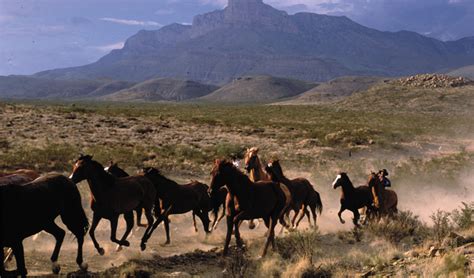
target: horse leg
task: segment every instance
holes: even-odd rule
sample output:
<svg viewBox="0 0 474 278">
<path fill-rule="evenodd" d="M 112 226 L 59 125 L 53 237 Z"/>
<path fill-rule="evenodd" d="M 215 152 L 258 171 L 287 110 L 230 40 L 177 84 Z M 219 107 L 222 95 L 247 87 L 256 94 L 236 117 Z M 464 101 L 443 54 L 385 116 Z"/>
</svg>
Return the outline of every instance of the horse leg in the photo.
<svg viewBox="0 0 474 278">
<path fill-rule="evenodd" d="M 170 231 L 169 224 L 170 222 L 168 216 L 166 215 L 163 220 L 165 228 L 166 236 L 166 240 L 165 244 L 170 244 Z"/>
<path fill-rule="evenodd" d="M 355 210 L 352 210 L 354 216 L 353 221 L 354 224 L 357 228 L 360 227 L 359 222 L 360 217 L 360 213 L 359 213 L 358 209 L 353 209 Z"/>
<path fill-rule="evenodd" d="M 17 265 L 17 271 L 16 269 L 17 275 L 19 275 L 22 277 L 26 277 L 27 273 L 27 270 L 25 266 L 24 250 L 22 242 L 20 241 L 12 246 L 13 253 L 15 257 Z"/>
<path fill-rule="evenodd" d="M 193 219 L 193 223 L 194 229 L 197 234 L 198 230 L 195 217 L 196 217 L 196 212 L 197 214 L 196 210 L 193 210 L 192 215 Z"/>
<path fill-rule="evenodd" d="M 207 235 L 210 232 L 209 229 L 210 220 L 208 214 L 206 212 L 197 210 L 197 214 L 201 221 L 203 225 L 204 229 Z"/>
<path fill-rule="evenodd" d="M 299 224 L 306 214 L 307 212 L 306 206 L 305 208 L 304 204 L 298 212 L 298 215 L 299 217 L 297 221 L 296 220 L 296 225 L 294 225 L 294 229 L 296 229 L 299 225 Z M 309 221 L 310 226 L 311 226 L 311 222 Z"/>
<path fill-rule="evenodd" d="M 121 242 L 116 238 L 116 234 L 118 222 L 118 216 L 113 216 L 109 219 L 110 223 L 111 230 L 110 239 L 111 241 L 118 244 L 119 245 L 121 245 Z"/>
<path fill-rule="evenodd" d="M 147 227 L 147 225 L 142 223 L 141 222 L 142 215 L 143 211 L 143 208 L 141 207 L 139 207 L 134 210 L 136 211 L 137 225 L 139 227 Z"/>
<path fill-rule="evenodd" d="M 224 256 L 228 255 L 228 251 L 231 238 L 234 225 L 233 221 L 233 217 L 231 215 L 227 215 L 226 217 L 227 229 L 226 237 L 224 246 L 223 255 Z"/>
<path fill-rule="evenodd" d="M 342 213 L 345 209 L 345 207 L 343 206 L 341 206 L 339 212 L 338 211 L 338 216 L 340 220 L 341 223 L 344 224 L 345 224 L 345 222 L 342 218 Z"/>
<path fill-rule="evenodd" d="M 133 215 L 133 211 L 132 211 L 125 213 L 124 216 L 126 223 L 126 230 L 120 241 L 120 246 L 118 247 L 125 246 L 130 246 L 130 245 L 129 241 L 126 240 L 128 237 L 133 227 L 134 221 Z M 120 251 L 120 248 L 117 250 Z"/>
<path fill-rule="evenodd" d="M 317 229 L 317 218 L 316 207 L 314 206 L 312 206 L 310 207 L 312 216 L 313 216 L 314 228 Z M 309 220 L 309 213 L 306 209 L 306 211 L 308 218 L 308 222 Z"/>
<path fill-rule="evenodd" d="M 54 222 L 47 226 L 46 226 L 44 230 L 48 233 L 52 235 L 53 235 L 56 240 L 56 242 L 51 258 L 50 257 L 52 264 L 52 272 L 57 275 L 60 271 L 60 266 L 57 262 L 59 255 L 60 249 L 65 236 L 65 231 L 58 226 L 57 226 Z"/>
<path fill-rule="evenodd" d="M 270 226 L 265 245 L 262 255 L 262 257 L 266 256 L 267 250 L 270 243 L 272 243 L 272 246 L 274 246 L 274 240 L 275 234 L 274 230 L 277 222 L 278 220 L 278 216 L 272 216 L 270 219 Z"/>
<path fill-rule="evenodd" d="M 89 230 L 89 234 L 93 242 L 94 246 L 100 255 L 104 255 L 105 253 L 104 249 L 101 247 L 100 246 L 95 237 L 95 230 L 97 226 L 101 219 L 101 217 L 96 214 L 98 213 L 94 213 L 93 216 L 93 220 L 91 226 Z"/>
</svg>

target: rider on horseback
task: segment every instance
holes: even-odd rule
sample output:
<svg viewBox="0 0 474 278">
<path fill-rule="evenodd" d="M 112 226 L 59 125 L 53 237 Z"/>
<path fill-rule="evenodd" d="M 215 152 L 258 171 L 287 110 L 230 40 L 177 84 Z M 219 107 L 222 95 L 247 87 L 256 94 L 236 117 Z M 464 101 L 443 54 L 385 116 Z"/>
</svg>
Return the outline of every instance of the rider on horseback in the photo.
<svg viewBox="0 0 474 278">
<path fill-rule="evenodd" d="M 386 187 L 391 187 L 391 183 L 389 179 L 386 177 L 389 175 L 387 170 L 386 169 L 382 169 L 377 172 L 377 177 L 380 183 L 379 184 L 378 188 L 372 187 L 371 189 L 373 197 L 374 205 L 376 208 L 383 212 L 385 209 L 384 197 L 385 193 L 384 192 Z"/>
<path fill-rule="evenodd" d="M 387 177 L 389 174 L 387 170 L 385 169 L 381 169 L 383 170 L 379 170 L 378 174 L 381 181 L 385 188 L 386 187 L 391 187 L 391 182 Z"/>
</svg>

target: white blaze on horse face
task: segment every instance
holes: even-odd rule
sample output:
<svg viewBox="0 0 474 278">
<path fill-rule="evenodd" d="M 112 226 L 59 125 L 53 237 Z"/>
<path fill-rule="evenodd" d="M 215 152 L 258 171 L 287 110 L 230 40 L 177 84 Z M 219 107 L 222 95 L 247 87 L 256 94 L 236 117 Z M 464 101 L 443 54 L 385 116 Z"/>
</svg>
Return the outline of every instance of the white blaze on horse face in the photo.
<svg viewBox="0 0 474 278">
<path fill-rule="evenodd" d="M 105 167 L 104 170 L 105 171 L 107 172 L 109 169 L 109 167 Z"/>
<path fill-rule="evenodd" d="M 339 180 L 340 179 L 343 177 L 341 175 L 337 175 L 337 176 L 332 184 L 332 187 L 335 188 L 335 186 Z"/>
<path fill-rule="evenodd" d="M 69 179 L 72 179 L 73 177 L 73 172 L 69 177 Z"/>
</svg>

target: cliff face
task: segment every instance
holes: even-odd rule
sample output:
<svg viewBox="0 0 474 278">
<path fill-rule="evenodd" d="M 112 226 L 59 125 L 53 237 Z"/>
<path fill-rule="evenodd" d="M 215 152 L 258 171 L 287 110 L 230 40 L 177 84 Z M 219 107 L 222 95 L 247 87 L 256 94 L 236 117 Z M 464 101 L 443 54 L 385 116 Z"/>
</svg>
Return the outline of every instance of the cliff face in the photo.
<svg viewBox="0 0 474 278">
<path fill-rule="evenodd" d="M 141 31 L 128 39 L 123 49 L 113 51 L 95 63 L 86 66 L 48 71 L 35 74 L 39 77 L 69 79 L 110 78 L 137 81 L 158 77 L 189 79 L 208 83 L 223 84 L 240 76 L 249 75 L 270 75 L 312 81 L 323 81 L 346 75 L 370 75 L 393 76 L 432 72 L 474 64 L 474 37 L 452 42 L 443 42 L 412 32 L 383 32 L 362 26 L 345 17 L 338 17 L 307 13 L 289 15 L 270 6 L 259 0 L 230 0 L 226 8 L 194 17 L 192 26 L 177 24 L 172 24 L 155 31 Z"/>
</svg>

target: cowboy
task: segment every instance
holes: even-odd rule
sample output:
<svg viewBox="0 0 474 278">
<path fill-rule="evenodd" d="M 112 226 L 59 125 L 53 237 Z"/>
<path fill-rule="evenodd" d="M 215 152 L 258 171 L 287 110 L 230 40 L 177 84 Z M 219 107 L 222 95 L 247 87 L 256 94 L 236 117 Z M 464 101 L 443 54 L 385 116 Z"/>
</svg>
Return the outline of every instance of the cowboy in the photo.
<svg viewBox="0 0 474 278">
<path fill-rule="evenodd" d="M 387 177 L 389 174 L 387 170 L 385 169 L 383 169 L 378 172 L 378 174 L 381 181 L 385 188 L 386 187 L 391 187 L 391 182 Z"/>
</svg>

